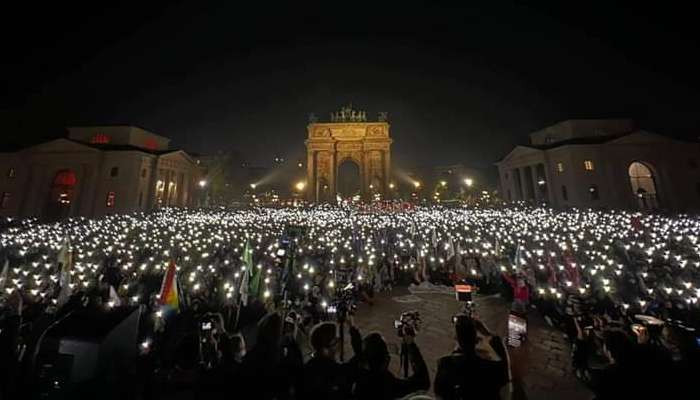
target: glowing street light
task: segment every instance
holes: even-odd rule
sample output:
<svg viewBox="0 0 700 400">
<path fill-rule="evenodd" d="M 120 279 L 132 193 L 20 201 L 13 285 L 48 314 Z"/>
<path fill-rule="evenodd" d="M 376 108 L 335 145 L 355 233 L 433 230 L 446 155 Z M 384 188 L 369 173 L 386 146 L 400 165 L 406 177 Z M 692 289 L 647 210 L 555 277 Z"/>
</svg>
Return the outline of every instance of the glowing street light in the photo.
<svg viewBox="0 0 700 400">
<path fill-rule="evenodd" d="M 198 183 L 201 188 L 202 188 L 206 187 L 208 182 L 204 179 L 203 179 L 198 182 Z"/>
<path fill-rule="evenodd" d="M 471 187 L 473 184 L 473 179 L 469 178 L 465 178 L 464 181 L 465 185 L 469 187 Z"/>
<path fill-rule="evenodd" d="M 253 183 L 251 183 L 250 186 L 251 189 L 255 190 L 257 186 L 257 184 Z"/>
<path fill-rule="evenodd" d="M 295 188 L 299 191 L 301 192 L 302 191 L 305 189 L 306 183 L 302 181 L 300 181 L 296 183 Z"/>
<path fill-rule="evenodd" d="M 390 189 L 394 189 L 395 188 L 395 184 L 394 183 L 390 183 L 389 186 Z"/>
<path fill-rule="evenodd" d="M 414 181 L 413 184 L 416 189 L 420 188 L 421 184 L 419 181 Z"/>
</svg>

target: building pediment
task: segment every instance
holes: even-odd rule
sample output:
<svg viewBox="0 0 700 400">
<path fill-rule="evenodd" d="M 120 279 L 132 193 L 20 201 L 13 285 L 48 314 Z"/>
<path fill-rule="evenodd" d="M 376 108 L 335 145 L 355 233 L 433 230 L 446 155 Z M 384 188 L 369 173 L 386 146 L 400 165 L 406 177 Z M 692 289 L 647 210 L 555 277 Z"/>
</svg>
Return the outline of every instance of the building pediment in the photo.
<svg viewBox="0 0 700 400">
<path fill-rule="evenodd" d="M 56 153 L 79 152 L 89 152 L 93 153 L 101 151 L 90 146 L 73 141 L 68 139 L 60 138 L 28 147 L 20 151 L 23 153 Z"/>
<path fill-rule="evenodd" d="M 160 157 L 161 159 L 176 160 L 178 159 L 182 161 L 188 162 L 192 164 L 197 165 L 196 161 L 188 154 L 185 151 L 181 150 L 174 150 L 174 151 L 167 153 L 162 154 Z"/>
<path fill-rule="evenodd" d="M 538 155 L 542 155 L 542 150 L 537 149 L 530 147 L 520 145 L 517 146 L 501 160 L 497 163 L 502 163 L 514 160 L 515 159 L 527 156 Z"/>
</svg>

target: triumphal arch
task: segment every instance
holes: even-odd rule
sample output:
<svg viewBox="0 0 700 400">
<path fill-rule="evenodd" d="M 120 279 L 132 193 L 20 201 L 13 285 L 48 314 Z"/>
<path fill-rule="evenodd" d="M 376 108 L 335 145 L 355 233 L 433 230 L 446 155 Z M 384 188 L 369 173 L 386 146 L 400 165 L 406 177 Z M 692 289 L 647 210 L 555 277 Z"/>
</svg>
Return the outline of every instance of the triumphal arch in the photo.
<svg viewBox="0 0 700 400">
<path fill-rule="evenodd" d="M 390 126 L 387 119 L 387 113 L 379 113 L 376 121 L 368 121 L 365 111 L 354 110 L 351 105 L 332 113 L 328 122 L 320 122 L 312 113 L 307 127 L 308 137 L 306 141 L 307 153 L 307 197 L 309 201 L 322 202 L 335 201 L 337 193 L 344 197 L 358 195 L 368 201 L 373 195 L 380 194 L 385 197 L 388 189 L 390 176 L 390 148 L 392 141 L 389 134 Z"/>
</svg>

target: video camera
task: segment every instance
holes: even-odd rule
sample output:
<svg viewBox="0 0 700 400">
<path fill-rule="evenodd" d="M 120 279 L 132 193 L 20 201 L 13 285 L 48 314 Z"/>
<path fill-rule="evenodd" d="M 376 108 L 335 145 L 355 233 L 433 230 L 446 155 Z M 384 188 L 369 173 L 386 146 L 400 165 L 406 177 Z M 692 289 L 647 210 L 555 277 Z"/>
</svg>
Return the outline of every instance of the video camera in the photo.
<svg viewBox="0 0 700 400">
<path fill-rule="evenodd" d="M 347 319 L 347 315 L 353 315 L 357 307 L 356 302 L 356 289 L 353 283 L 350 283 L 344 287 L 338 289 L 336 293 L 336 300 L 329 306 L 327 310 L 329 314 L 334 314 L 338 322 L 343 322 Z"/>
<path fill-rule="evenodd" d="M 397 331 L 398 337 L 411 336 L 415 336 L 420 327 L 420 321 L 421 323 L 420 315 L 418 311 L 413 310 L 411 311 L 407 311 L 402 313 L 399 319 L 394 321 L 394 327 Z"/>
</svg>

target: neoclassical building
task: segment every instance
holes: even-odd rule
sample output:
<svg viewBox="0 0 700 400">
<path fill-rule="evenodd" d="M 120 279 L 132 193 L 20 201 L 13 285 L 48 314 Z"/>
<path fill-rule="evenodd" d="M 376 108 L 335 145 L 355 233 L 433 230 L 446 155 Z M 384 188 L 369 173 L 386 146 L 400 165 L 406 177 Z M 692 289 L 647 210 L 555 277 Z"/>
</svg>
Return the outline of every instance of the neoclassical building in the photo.
<svg viewBox="0 0 700 400">
<path fill-rule="evenodd" d="M 530 144 L 518 146 L 497 163 L 502 198 L 508 201 L 522 200 L 547 203 L 558 208 L 574 207 L 585 208 L 612 208 L 645 210 L 700 211 L 700 143 L 681 141 L 650 132 L 636 129 L 632 120 L 567 120 L 530 134 Z"/>
<path fill-rule="evenodd" d="M 390 148 L 392 141 L 389 134 L 389 125 L 385 113 L 380 113 L 376 121 L 368 121 L 365 112 L 353 110 L 352 107 L 344 107 L 339 111 L 331 114 L 329 122 L 319 122 L 312 116 L 307 127 L 308 137 L 306 141 L 307 155 L 307 197 L 310 201 L 321 202 L 335 201 L 337 193 L 345 198 L 357 195 L 369 200 L 375 194 L 386 195 L 389 186 L 390 174 Z"/>
<path fill-rule="evenodd" d="M 68 128 L 68 136 L 11 152 L 0 152 L 0 215 L 22 217 L 35 216 L 51 220 L 74 216 L 96 217 L 108 214 L 150 210 L 159 207 L 193 205 L 197 199 L 198 181 L 201 176 L 198 162 L 185 152 L 169 148 L 169 139 L 135 126 L 93 126 Z"/>
</svg>

